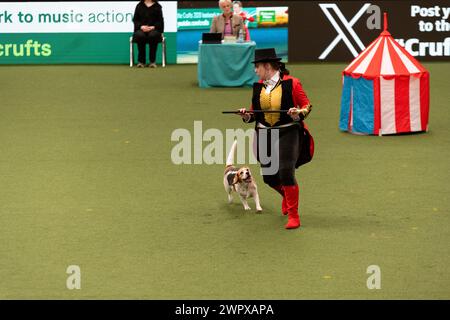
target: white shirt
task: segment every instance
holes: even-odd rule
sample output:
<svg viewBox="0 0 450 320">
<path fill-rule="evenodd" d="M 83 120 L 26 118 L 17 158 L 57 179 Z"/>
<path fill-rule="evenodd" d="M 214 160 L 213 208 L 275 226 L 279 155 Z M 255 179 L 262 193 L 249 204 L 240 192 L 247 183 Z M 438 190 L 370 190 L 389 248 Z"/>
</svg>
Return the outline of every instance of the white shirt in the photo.
<svg viewBox="0 0 450 320">
<path fill-rule="evenodd" d="M 271 78 L 272 79 L 266 80 L 263 82 L 266 87 L 265 91 L 267 95 L 268 94 L 269 94 L 274 87 L 275 87 L 278 82 L 280 78 L 280 74 L 278 70 Z"/>
</svg>

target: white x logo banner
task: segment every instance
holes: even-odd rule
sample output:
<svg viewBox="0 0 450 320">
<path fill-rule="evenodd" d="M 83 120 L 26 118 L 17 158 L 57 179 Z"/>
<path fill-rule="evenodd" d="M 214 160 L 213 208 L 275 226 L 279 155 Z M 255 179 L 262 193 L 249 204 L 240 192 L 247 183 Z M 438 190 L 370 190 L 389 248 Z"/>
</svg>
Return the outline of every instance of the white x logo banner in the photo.
<svg viewBox="0 0 450 320">
<path fill-rule="evenodd" d="M 370 6 L 370 3 L 366 3 L 356 14 L 350 21 L 346 19 L 336 4 L 332 3 L 323 3 L 319 5 L 322 10 L 337 32 L 339 34 L 322 53 L 319 57 L 320 61 L 321 60 L 325 59 L 328 55 L 342 39 L 355 58 L 358 54 L 358 53 L 352 44 L 334 18 L 331 14 L 330 10 L 334 11 L 339 19 L 353 38 L 361 50 L 365 50 L 365 46 L 352 28 L 353 26 Z"/>
</svg>

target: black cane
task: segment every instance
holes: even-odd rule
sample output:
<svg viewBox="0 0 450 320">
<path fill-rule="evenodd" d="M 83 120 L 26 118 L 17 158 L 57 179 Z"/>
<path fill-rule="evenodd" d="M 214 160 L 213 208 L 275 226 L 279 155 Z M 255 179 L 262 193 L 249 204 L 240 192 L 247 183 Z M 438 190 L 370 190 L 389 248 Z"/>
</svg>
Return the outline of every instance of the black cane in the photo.
<svg viewBox="0 0 450 320">
<path fill-rule="evenodd" d="M 287 113 L 288 110 L 248 110 L 247 113 Z M 238 114 L 241 112 L 237 111 L 222 111 L 222 114 Z"/>
</svg>

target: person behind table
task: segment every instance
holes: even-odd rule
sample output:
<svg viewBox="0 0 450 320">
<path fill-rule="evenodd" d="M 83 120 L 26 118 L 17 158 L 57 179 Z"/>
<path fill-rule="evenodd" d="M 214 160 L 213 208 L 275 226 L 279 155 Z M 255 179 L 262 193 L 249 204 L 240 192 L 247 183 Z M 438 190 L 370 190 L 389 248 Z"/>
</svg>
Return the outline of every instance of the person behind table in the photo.
<svg viewBox="0 0 450 320">
<path fill-rule="evenodd" d="M 161 5 L 155 0 L 141 0 L 136 6 L 133 18 L 134 28 L 133 41 L 137 43 L 138 49 L 138 62 L 137 67 L 144 67 L 146 64 L 146 44 L 149 44 L 149 57 L 150 67 L 156 68 L 156 56 L 158 44 L 161 40 L 161 36 L 164 31 L 164 22 Z"/>
<path fill-rule="evenodd" d="M 247 16 L 247 13 L 242 10 L 243 6 L 241 1 L 234 1 L 233 4 L 233 10 L 234 14 L 237 14 L 241 16 L 244 22 L 245 40 L 246 41 L 251 41 L 249 31 L 247 26 L 248 22 L 253 22 L 256 20 L 251 16 Z"/>
<path fill-rule="evenodd" d="M 280 62 L 281 58 L 277 56 L 274 48 L 255 50 L 255 71 L 261 80 L 254 84 L 251 110 L 247 111 L 244 107 L 238 111 L 245 123 L 256 122 L 256 133 L 257 145 L 264 144 L 267 151 L 273 159 L 273 154 L 278 154 L 278 168 L 275 174 L 264 174 L 264 168 L 268 166 L 261 164 L 264 183 L 268 185 L 282 195 L 282 215 L 288 215 L 288 221 L 284 228 L 289 229 L 299 228 L 301 224 L 298 212 L 299 190 L 295 175 L 295 169 L 312 159 L 314 147 L 313 141 L 303 121 L 310 112 L 312 108 L 299 80 L 289 75 L 289 71 L 285 69 L 284 63 Z M 253 110 L 285 110 L 285 113 L 252 113 Z M 261 156 L 267 154 L 262 152 L 258 146 L 257 151 L 257 159 L 261 163 Z M 278 139 L 272 140 L 270 132 L 276 129 L 278 133 Z M 260 132 L 264 130 L 267 135 L 267 140 Z"/>
<path fill-rule="evenodd" d="M 233 14 L 232 9 L 232 4 L 231 0 L 219 0 L 219 6 L 223 13 L 214 17 L 211 25 L 210 32 L 213 33 L 222 33 L 222 39 L 226 36 L 232 36 L 238 38 L 240 30 L 243 30 L 245 32 L 245 28 L 242 17 L 236 14 Z M 245 39 L 245 33 L 243 38 Z"/>
</svg>

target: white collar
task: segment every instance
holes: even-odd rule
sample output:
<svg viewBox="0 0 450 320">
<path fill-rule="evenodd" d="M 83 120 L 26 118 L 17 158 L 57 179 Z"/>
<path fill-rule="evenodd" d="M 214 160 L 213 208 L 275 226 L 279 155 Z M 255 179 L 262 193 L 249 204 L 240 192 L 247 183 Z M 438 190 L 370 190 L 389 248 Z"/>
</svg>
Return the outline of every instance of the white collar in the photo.
<svg viewBox="0 0 450 320">
<path fill-rule="evenodd" d="M 264 83 L 267 86 L 275 86 L 278 82 L 280 78 L 280 74 L 278 70 L 269 80 L 265 80 Z"/>
</svg>

